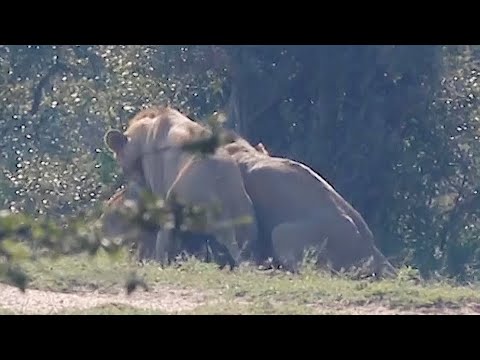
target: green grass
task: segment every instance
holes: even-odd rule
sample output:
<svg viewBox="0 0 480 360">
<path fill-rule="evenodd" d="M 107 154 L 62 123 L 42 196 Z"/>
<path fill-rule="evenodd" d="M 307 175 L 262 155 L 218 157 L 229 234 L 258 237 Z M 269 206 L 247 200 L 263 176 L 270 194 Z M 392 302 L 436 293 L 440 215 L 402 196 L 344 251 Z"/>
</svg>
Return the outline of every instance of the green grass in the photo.
<svg viewBox="0 0 480 360">
<path fill-rule="evenodd" d="M 125 254 L 112 260 L 104 254 L 93 258 L 85 256 L 65 257 L 54 260 L 43 258 L 36 262 L 26 262 L 22 264 L 30 279 L 29 287 L 33 288 L 67 292 L 95 290 L 101 293 L 117 293 L 124 290 L 126 280 L 134 271 L 153 291 L 158 287 L 166 286 L 176 289 L 189 289 L 198 292 L 205 292 L 209 301 L 204 304 L 201 303 L 193 310 L 179 312 L 187 314 L 309 314 L 340 306 L 363 306 L 375 304 L 396 309 L 410 309 L 439 306 L 453 308 L 472 303 L 480 304 L 480 285 L 459 286 L 442 281 L 422 282 L 413 279 L 409 271 L 402 269 L 399 278 L 394 280 L 351 280 L 345 277 L 335 276 L 306 268 L 301 274 L 294 275 L 278 271 L 263 271 L 250 267 L 243 267 L 231 272 L 227 270 L 218 270 L 215 265 L 192 260 L 163 269 L 151 264 L 140 266 L 129 260 Z M 66 313 L 93 314 L 161 314 L 165 312 L 135 308 L 123 305 L 110 304 L 86 310 L 76 311 L 72 309 Z M 211 303 L 210 300 L 222 300 L 218 303 Z"/>
</svg>

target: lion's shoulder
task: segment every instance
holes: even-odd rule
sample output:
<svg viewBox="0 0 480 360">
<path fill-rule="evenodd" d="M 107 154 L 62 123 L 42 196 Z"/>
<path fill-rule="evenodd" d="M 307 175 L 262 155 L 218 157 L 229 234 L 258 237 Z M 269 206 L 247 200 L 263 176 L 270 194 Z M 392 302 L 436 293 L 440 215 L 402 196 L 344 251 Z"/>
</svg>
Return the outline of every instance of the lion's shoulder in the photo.
<svg viewBox="0 0 480 360">
<path fill-rule="evenodd" d="M 129 125 L 133 125 L 133 124 L 138 122 L 143 119 L 150 119 L 159 118 L 172 117 L 170 118 L 181 116 L 179 117 L 185 116 L 177 110 L 168 106 L 155 105 L 141 110 L 132 117 L 129 121 Z"/>
</svg>

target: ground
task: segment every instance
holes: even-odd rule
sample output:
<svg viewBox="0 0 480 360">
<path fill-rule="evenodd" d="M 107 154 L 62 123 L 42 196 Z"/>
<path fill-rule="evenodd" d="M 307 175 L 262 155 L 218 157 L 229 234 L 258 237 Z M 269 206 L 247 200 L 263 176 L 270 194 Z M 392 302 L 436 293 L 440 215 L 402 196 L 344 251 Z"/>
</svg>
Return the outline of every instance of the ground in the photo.
<svg viewBox="0 0 480 360">
<path fill-rule="evenodd" d="M 243 267 L 232 272 L 218 269 L 213 265 L 191 260 L 163 269 L 153 264 L 140 265 L 130 260 L 125 253 L 112 258 L 100 253 L 95 259 L 87 256 L 63 257 L 54 260 L 43 258 L 33 262 L 25 262 L 21 264 L 26 270 L 30 279 L 29 286 L 25 293 L 14 287 L 4 283 L 0 284 L 0 313 L 5 314 L 480 314 L 480 285 L 461 286 L 443 281 L 422 282 L 406 270 L 402 270 L 398 279 L 392 281 L 352 280 L 315 271 L 307 268 L 300 274 L 293 275 L 279 271 L 261 270 L 250 267 Z M 135 271 L 137 278 L 143 279 L 148 288 L 138 287 L 132 294 L 127 294 L 125 286 Z"/>
</svg>

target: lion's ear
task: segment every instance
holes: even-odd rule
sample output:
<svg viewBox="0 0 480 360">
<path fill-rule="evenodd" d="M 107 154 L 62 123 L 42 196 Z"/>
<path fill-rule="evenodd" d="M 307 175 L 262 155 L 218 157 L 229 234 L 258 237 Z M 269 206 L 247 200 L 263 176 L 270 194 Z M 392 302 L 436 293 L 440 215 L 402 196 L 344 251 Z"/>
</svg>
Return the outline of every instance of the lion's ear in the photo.
<svg viewBox="0 0 480 360">
<path fill-rule="evenodd" d="M 263 144 L 264 143 L 259 142 L 255 147 L 256 150 L 266 155 L 269 155 L 269 152 L 268 152 Z"/>
<path fill-rule="evenodd" d="M 116 154 L 120 153 L 123 148 L 127 143 L 128 139 L 123 133 L 118 130 L 114 129 L 107 131 L 104 138 L 106 146 Z"/>
</svg>

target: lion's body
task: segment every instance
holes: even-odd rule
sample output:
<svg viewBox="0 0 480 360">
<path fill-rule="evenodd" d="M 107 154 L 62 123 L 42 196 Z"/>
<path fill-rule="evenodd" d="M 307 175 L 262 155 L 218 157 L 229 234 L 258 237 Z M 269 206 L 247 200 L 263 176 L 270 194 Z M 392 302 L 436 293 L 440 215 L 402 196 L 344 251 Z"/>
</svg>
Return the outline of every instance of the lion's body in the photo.
<svg viewBox="0 0 480 360">
<path fill-rule="evenodd" d="M 177 111 L 167 107 L 155 107 L 141 112 L 133 118 L 124 134 L 114 131 L 107 133 L 106 142 L 116 155 L 118 161 L 126 175 L 134 178 L 140 170 L 144 178 L 147 188 L 156 195 L 169 201 L 173 197 L 184 204 L 212 207 L 219 206 L 220 212 L 210 212 L 211 216 L 206 228 L 201 232 L 214 234 L 217 240 L 227 247 L 235 261 L 240 261 L 243 255 L 241 250 L 251 241 L 256 241 L 257 230 L 253 206 L 244 186 L 240 171 L 236 163 L 227 153 L 220 149 L 213 154 L 201 156 L 182 150 L 181 146 L 209 135 L 208 130 Z M 171 241 L 171 233 L 163 228 L 158 234 L 156 254 L 158 259 L 163 262 L 168 254 Z M 248 217 L 249 223 L 236 224 L 231 226 L 217 227 L 217 223 L 224 223 Z"/>
<path fill-rule="evenodd" d="M 323 258 L 330 262 L 334 269 L 349 268 L 361 261 L 373 256 L 373 271 L 378 273 L 386 269 L 393 273 L 393 268 L 375 246 L 373 235 L 361 215 L 335 191 L 333 187 L 311 169 L 305 165 L 293 160 L 270 156 L 267 151 L 252 146 L 244 139 L 237 137 L 236 142 L 223 146 L 239 164 L 247 191 L 255 206 L 261 236 L 256 250 L 264 256 L 271 254 L 288 268 L 296 270 L 303 259 L 304 252 L 311 248 L 324 254 Z"/>
<path fill-rule="evenodd" d="M 152 259 L 154 255 L 155 245 L 158 229 L 157 227 L 148 228 L 143 225 L 137 226 L 129 222 L 127 218 L 123 215 L 123 211 L 128 207 L 128 201 L 132 201 L 135 207 L 140 199 L 140 193 L 132 186 L 128 186 L 119 190 L 110 198 L 105 202 L 104 211 L 100 219 L 102 228 L 103 236 L 110 239 L 117 237 L 126 237 L 132 241 L 136 246 L 139 259 L 144 260 Z"/>
<path fill-rule="evenodd" d="M 155 247 L 159 227 L 150 225 L 148 226 L 144 223 L 132 223 L 125 217 L 122 211 L 131 206 L 139 208 L 142 200 L 140 196 L 140 189 L 134 184 L 130 184 L 119 190 L 110 198 L 105 202 L 104 211 L 100 219 L 102 228 L 103 236 L 110 239 L 117 237 L 128 237 L 136 246 L 138 256 L 139 260 L 153 260 L 155 257 Z M 193 232 L 188 230 L 180 232 L 179 237 L 181 244 L 181 251 L 191 256 L 208 261 L 210 261 L 210 257 L 222 267 L 228 264 L 233 267 L 233 260 L 226 253 L 226 249 L 222 247 L 211 234 Z"/>
</svg>

